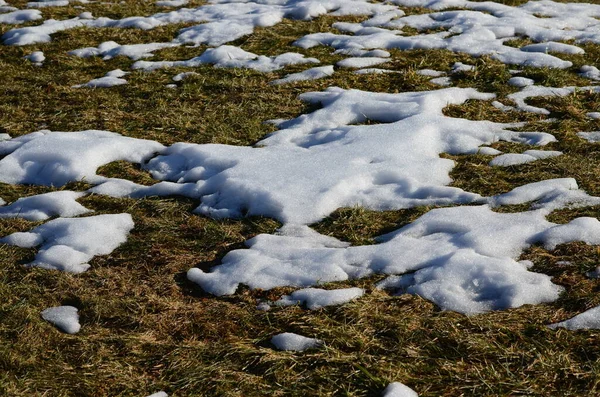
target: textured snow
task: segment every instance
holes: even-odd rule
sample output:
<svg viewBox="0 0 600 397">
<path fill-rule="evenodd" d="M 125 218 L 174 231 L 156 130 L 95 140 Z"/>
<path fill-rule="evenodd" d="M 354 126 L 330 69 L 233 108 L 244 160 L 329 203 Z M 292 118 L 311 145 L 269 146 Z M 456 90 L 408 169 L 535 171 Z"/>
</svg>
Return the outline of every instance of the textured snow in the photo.
<svg viewBox="0 0 600 397">
<path fill-rule="evenodd" d="M 534 202 L 531 209 L 536 209 L 543 208 L 550 211 L 557 209 L 569 207 L 569 208 L 600 205 L 600 198 L 590 196 L 579 188 L 577 182 L 572 178 L 563 178 L 540 181 L 517 187 L 509 192 L 492 197 L 489 202 L 491 206 L 515 205 L 530 202 Z"/>
<path fill-rule="evenodd" d="M 580 68 L 580 72 L 579 74 L 583 77 L 593 80 L 600 80 L 600 70 L 594 66 L 589 65 L 585 65 Z"/>
<path fill-rule="evenodd" d="M 79 321 L 78 309 L 72 306 L 59 306 L 45 309 L 41 313 L 41 317 L 45 320 L 51 323 L 63 332 L 70 334 L 74 334 L 79 332 L 81 327 Z"/>
<path fill-rule="evenodd" d="M 383 392 L 382 397 L 418 397 L 418 394 L 413 390 L 407 386 L 399 382 L 394 382 L 389 384 Z"/>
<path fill-rule="evenodd" d="M 551 52 L 567 54 L 582 54 L 586 52 L 581 48 L 573 45 L 550 41 L 550 42 L 537 43 L 528 45 L 521 47 L 521 51 L 532 52 L 537 52 L 546 53 Z"/>
<path fill-rule="evenodd" d="M 529 86 L 534 84 L 534 80 L 528 78 L 520 77 L 512 77 L 508 82 L 509 85 L 521 88 L 524 87 Z"/>
<path fill-rule="evenodd" d="M 347 58 L 338 62 L 337 65 L 338 67 L 347 68 L 366 68 L 378 65 L 384 63 L 391 61 L 387 58 L 373 57 L 350 57 L 352 58 Z"/>
<path fill-rule="evenodd" d="M 542 159 L 554 157 L 562 155 L 562 152 L 558 151 L 549 151 L 531 150 L 527 150 L 521 154 L 515 153 L 508 153 L 500 155 L 491 160 L 489 164 L 492 166 L 501 166 L 505 167 L 533 162 Z"/>
<path fill-rule="evenodd" d="M 374 74 L 395 73 L 399 73 L 396 71 L 387 69 L 373 68 L 367 68 L 363 69 L 360 69 L 353 72 L 355 74 L 361 75 L 368 74 Z"/>
<path fill-rule="evenodd" d="M 328 306 L 340 305 L 348 302 L 362 296 L 364 294 L 364 290 L 360 288 L 352 288 L 329 290 L 314 288 L 308 288 L 295 291 L 290 295 L 283 296 L 280 300 L 276 301 L 275 304 L 281 306 L 286 306 L 300 304 L 305 304 L 308 309 L 313 310 Z"/>
<path fill-rule="evenodd" d="M 574 87 L 573 86 L 560 88 L 531 85 L 523 88 L 518 92 L 508 95 L 507 98 L 511 99 L 515 104 L 518 110 L 547 115 L 551 113 L 546 109 L 526 104 L 526 99 L 540 97 L 564 97 L 579 91 L 583 92 L 588 91 L 586 92 L 596 93 L 600 92 L 600 87 L 596 86 Z"/>
<path fill-rule="evenodd" d="M 447 86 L 451 85 L 451 79 L 448 77 L 437 77 L 439 78 L 434 78 L 430 80 L 430 83 L 441 86 Z"/>
<path fill-rule="evenodd" d="M 54 132 L 43 130 L 12 139 L 0 141 L 0 155 L 6 155 L 0 162 L 0 182 L 15 184 L 15 183 L 61 186 L 69 182 L 85 181 L 93 184 L 103 182 L 106 178 L 96 175 L 97 168 L 108 163 L 121 160 L 130 162 L 139 163 L 147 159 L 165 147 L 161 144 L 151 141 L 124 137 L 118 134 L 106 131 L 91 130 L 78 132 Z"/>
<path fill-rule="evenodd" d="M 69 4 L 69 0 L 43 0 L 45 1 L 28 2 L 27 5 L 28 8 L 36 8 L 55 7 L 59 7 L 68 6 Z"/>
<path fill-rule="evenodd" d="M 148 396 L 146 397 L 168 397 L 168 395 L 167 393 L 163 391 L 160 391 L 158 392 Z"/>
<path fill-rule="evenodd" d="M 185 72 L 175 75 L 172 79 L 173 81 L 178 82 L 182 81 L 186 79 L 191 76 L 198 75 L 198 73 L 194 72 Z"/>
<path fill-rule="evenodd" d="M 549 327 L 554 329 L 559 328 L 565 328 L 570 330 L 591 329 L 600 329 L 600 306 L 597 306 L 582 313 L 568 320 L 554 324 L 549 325 Z"/>
<path fill-rule="evenodd" d="M 319 63 L 319 60 L 312 58 L 305 58 L 304 55 L 296 53 L 286 53 L 276 56 L 269 57 L 265 56 L 259 56 L 234 46 L 224 45 L 217 48 L 212 48 L 205 51 L 201 56 L 183 61 L 138 61 L 132 65 L 132 69 L 142 69 L 148 71 L 164 68 L 181 67 L 198 67 L 205 64 L 212 64 L 217 67 L 228 68 L 247 68 L 262 72 L 270 72 L 281 69 L 285 66 L 310 63 Z"/>
<path fill-rule="evenodd" d="M 10 205 L 0 207 L 0 218 L 18 217 L 32 221 L 38 221 L 45 220 L 53 216 L 66 217 L 73 217 L 87 213 L 92 211 L 79 204 L 76 200 L 86 195 L 85 193 L 69 191 L 59 191 L 20 198 Z"/>
<path fill-rule="evenodd" d="M 600 112 L 589 112 L 585 115 L 593 119 L 600 119 Z"/>
<path fill-rule="evenodd" d="M 458 73 L 463 73 L 470 72 L 475 70 L 475 66 L 473 65 L 465 64 L 461 62 L 457 62 L 452 65 L 451 72 L 449 72 L 453 74 Z"/>
<path fill-rule="evenodd" d="M 307 350 L 313 348 L 317 348 L 324 344 L 322 341 L 314 338 L 310 338 L 306 337 L 293 333 L 282 333 L 272 337 L 271 342 L 277 350 L 298 351 L 302 351 Z"/>
<path fill-rule="evenodd" d="M 472 89 L 455 88 L 425 92 L 388 94 L 331 88 L 325 91 L 303 94 L 301 98 L 310 103 L 321 104 L 323 108 L 280 124 L 281 129 L 259 143 L 259 148 L 176 143 L 143 166 L 157 179 L 186 185 L 202 202 L 196 211 L 215 218 L 260 215 L 272 217 L 288 223 L 310 223 L 318 221 L 340 207 L 360 205 L 377 210 L 407 208 L 415 206 L 478 202 L 481 196 L 447 186 L 451 181 L 449 174 L 454 165 L 451 160 L 440 158 L 439 153 L 462 154 L 477 153 L 480 146 L 500 140 L 532 144 L 545 144 L 554 140 L 553 136 L 543 133 L 509 131 L 511 125 L 451 118 L 442 115 L 442 109 L 449 104 L 459 104 L 469 99 L 489 99 L 492 95 L 479 93 Z M 104 194 L 119 196 L 123 194 L 139 197 L 149 188 L 118 182 L 112 194 L 110 185 L 103 188 Z M 389 124 L 350 126 L 367 120 L 381 121 Z"/>
<path fill-rule="evenodd" d="M 294 82 L 318 79 L 328 77 L 334 75 L 334 69 L 332 65 L 327 66 L 317 67 L 308 69 L 304 71 L 287 75 L 283 78 L 272 81 L 270 84 L 277 85 L 286 84 Z"/>
<path fill-rule="evenodd" d="M 133 60 L 137 60 L 153 56 L 153 52 L 161 49 L 174 47 L 180 45 L 176 43 L 155 43 L 143 44 L 121 45 L 113 41 L 108 41 L 102 43 L 96 47 L 88 47 L 70 51 L 68 54 L 84 58 L 95 56 L 101 56 L 104 60 L 108 60 L 118 56 L 126 56 Z"/>
<path fill-rule="evenodd" d="M 75 88 L 80 88 L 84 87 L 93 88 L 107 88 L 115 86 L 127 84 L 128 82 L 124 79 L 120 78 L 128 74 L 120 69 L 116 69 L 109 72 L 103 77 L 94 79 L 86 83 L 72 86 Z"/>
<path fill-rule="evenodd" d="M 418 70 L 417 73 L 418 75 L 434 77 L 439 77 L 445 75 L 445 72 L 435 70 L 431 69 L 420 69 L 422 70 Z"/>
<path fill-rule="evenodd" d="M 160 7 L 180 7 L 185 5 L 189 3 L 189 0 L 165 0 L 161 1 L 156 1 L 156 5 Z"/>
<path fill-rule="evenodd" d="M 38 10 L 16 10 L 11 12 L 0 14 L 0 24 L 19 24 L 31 21 L 34 21 L 42 18 L 41 12 Z"/>
<path fill-rule="evenodd" d="M 27 248 L 40 246 L 34 261 L 28 264 L 31 266 L 64 271 L 72 273 L 80 273 L 86 271 L 90 266 L 87 262 L 95 256 L 109 254 L 120 245 L 126 241 L 128 233 L 134 226 L 131 216 L 127 214 L 113 214 L 109 215 L 101 215 L 78 218 L 61 218 L 50 221 L 27 232 L 17 232 L 0 239 L 1 243 Z"/>
<path fill-rule="evenodd" d="M 321 236 L 307 227 L 284 227 L 275 235 L 260 235 L 247 242 L 248 249 L 232 251 L 224 257 L 222 263 L 206 273 L 195 267 L 188 272 L 188 278 L 208 292 L 218 295 L 233 294 L 240 282 L 252 288 L 268 289 L 280 286 L 306 287 L 323 283 L 365 277 L 375 274 L 406 274 L 387 279 L 381 286 L 423 296 L 445 309 L 470 314 L 553 301 L 563 289 L 552 283 L 549 276 L 528 271 L 530 263 L 516 261 L 520 254 L 532 244 L 540 243 L 550 250 L 560 244 L 575 241 L 598 244 L 600 240 L 600 222 L 593 218 L 578 218 L 565 225 L 556 225 L 546 220 L 547 208 L 520 213 L 495 213 L 487 206 L 467 206 L 432 210 L 414 222 L 380 239 L 380 245 L 352 247 L 330 237 Z"/>
<path fill-rule="evenodd" d="M 576 134 L 583 139 L 584 139 L 589 142 L 594 143 L 600 142 L 600 131 L 594 131 L 590 132 L 580 132 Z"/>
</svg>

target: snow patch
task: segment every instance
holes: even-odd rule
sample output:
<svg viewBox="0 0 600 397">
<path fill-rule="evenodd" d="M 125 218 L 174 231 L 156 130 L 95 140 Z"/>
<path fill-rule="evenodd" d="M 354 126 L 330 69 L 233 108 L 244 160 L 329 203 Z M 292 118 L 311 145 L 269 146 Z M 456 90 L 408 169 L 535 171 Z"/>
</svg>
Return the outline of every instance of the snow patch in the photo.
<svg viewBox="0 0 600 397">
<path fill-rule="evenodd" d="M 60 330 L 68 334 L 74 334 L 79 332 L 81 327 L 79 321 L 78 309 L 72 306 L 59 306 L 45 309 L 41 313 L 41 317 L 55 326 Z"/>
<path fill-rule="evenodd" d="M 306 337 L 293 333 L 282 333 L 272 337 L 271 342 L 277 350 L 296 351 L 303 351 L 314 348 L 317 348 L 323 345 L 322 341 L 314 338 L 310 338 Z"/>
</svg>

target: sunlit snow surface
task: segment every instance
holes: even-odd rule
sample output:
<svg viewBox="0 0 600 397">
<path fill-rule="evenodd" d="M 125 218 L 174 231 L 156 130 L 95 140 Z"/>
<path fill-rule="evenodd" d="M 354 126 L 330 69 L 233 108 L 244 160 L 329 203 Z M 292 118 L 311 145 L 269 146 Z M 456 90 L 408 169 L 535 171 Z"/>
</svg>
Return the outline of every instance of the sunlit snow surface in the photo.
<svg viewBox="0 0 600 397">
<path fill-rule="evenodd" d="M 123 243 L 134 224 L 128 214 L 79 217 L 89 211 L 75 200 L 89 193 L 134 197 L 180 195 L 199 200 L 197 212 L 217 219 L 259 214 L 280 220 L 285 225 L 274 235 L 260 235 L 247 242 L 248 249 L 232 251 L 210 272 L 192 268 L 187 277 L 215 295 L 233 294 L 240 284 L 266 289 L 281 286 L 312 287 L 322 283 L 383 274 L 389 276 L 378 287 L 421 295 L 445 309 L 470 314 L 556 300 L 561 290 L 547 275 L 530 272 L 531 262 L 517 261 L 524 250 L 536 243 L 550 249 L 571 240 L 600 245 L 600 223 L 595 218 L 578 218 L 563 226 L 545 220 L 551 210 L 600 204 L 599 199 L 588 195 L 570 178 L 535 182 L 490 198 L 449 186 L 454 162 L 440 155 L 494 155 L 488 166 L 513 166 L 557 156 L 562 152 L 530 148 L 522 153 L 502 153 L 486 145 L 499 141 L 541 146 L 557 140 L 547 133 L 521 131 L 522 125 L 446 117 L 442 111 L 449 104 L 494 100 L 494 95 L 467 88 L 386 94 L 331 87 L 325 91 L 304 93 L 299 98 L 320 108 L 292 120 L 278 121 L 278 130 L 252 147 L 180 142 L 166 148 L 159 142 L 125 137 L 108 131 L 52 132 L 40 131 L 12 139 L 0 136 L 0 182 L 60 186 L 81 180 L 94 186 L 87 193 L 65 191 L 25 197 L 8 204 L 0 199 L 0 217 L 18 217 L 38 221 L 58 216 L 26 233 L 16 233 L 1 239 L 2 243 L 41 248 L 31 265 L 77 273 L 85 271 L 92 256 L 107 254 Z M 336 68 L 362 68 L 355 73 L 397 73 L 374 65 L 394 65 L 389 49 L 441 49 L 478 56 L 488 55 L 507 64 L 565 69 L 573 65 L 560 56 L 584 53 L 579 43 L 600 43 L 600 6 L 533 1 L 518 7 L 463 0 L 393 0 L 385 4 L 361 0 L 235 0 L 212 0 L 199 7 L 168 10 L 149 16 L 135 16 L 116 20 L 83 12 L 77 17 L 10 29 L 1 37 L 4 45 L 25 45 L 48 42 L 54 33 L 79 27 L 151 29 L 170 24 L 190 23 L 168 42 L 127 44 L 106 41 L 70 51 L 71 56 L 111 58 L 122 56 L 132 59 L 132 69 L 147 71 L 175 67 L 198 67 L 203 65 L 271 72 L 293 65 L 306 65 L 306 69 L 271 82 L 284 84 L 333 76 L 334 66 L 316 66 L 320 60 L 298 53 L 254 54 L 228 43 L 286 19 L 308 20 L 326 14 L 334 16 L 367 15 L 362 23 L 339 22 L 332 25 L 339 33 L 317 33 L 298 38 L 295 44 L 302 49 L 324 44 L 345 58 L 337 63 Z M 377 244 L 357 247 L 317 233 L 307 225 L 321 220 L 340 207 L 359 206 L 375 210 L 462 204 L 471 205 L 432 210 L 407 226 L 380 238 Z M 520 90 L 492 104 L 503 111 L 515 110 L 548 115 L 549 110 L 527 104 L 530 98 L 569 95 L 579 90 L 599 92 L 599 87 L 544 87 L 518 75 L 507 82 Z M 311 309 L 357 297 L 362 291 L 305 289 L 282 298 L 278 304 L 304 303 Z M 99 176 L 96 169 L 115 160 L 137 163 L 160 182 L 148 187 L 130 181 Z M 19 24 L 43 18 L 40 9 L 19 10 L 0 0 L 0 24 Z M 186 60 L 150 60 L 159 50 L 188 44 L 210 46 L 197 56 Z M 420 70 L 433 84 L 451 85 L 457 73 L 474 73 L 475 66 L 456 62 L 446 71 Z M 126 73 L 118 69 L 72 88 L 105 88 L 127 84 Z M 531 211 L 518 213 L 496 213 L 491 208 L 531 202 Z M 600 80 L 598 68 L 585 64 L 578 73 L 589 80 Z M 30 9 L 69 5 L 69 1 L 29 2 Z M 597 314 L 593 312 L 563 323 L 573 329 Z M 43 67 L 44 54 L 30 51 L 26 58 Z M 304 343 L 300 336 L 281 336 L 281 345 Z M 398 6 L 426 8 L 424 13 L 406 15 Z M 518 37 L 534 42 L 519 48 L 505 44 Z M 598 132 L 579 132 L 581 139 L 598 142 Z M 159 1 L 157 6 L 182 7 L 187 1 Z M 193 72 L 184 72 L 172 78 L 179 82 Z"/>
</svg>

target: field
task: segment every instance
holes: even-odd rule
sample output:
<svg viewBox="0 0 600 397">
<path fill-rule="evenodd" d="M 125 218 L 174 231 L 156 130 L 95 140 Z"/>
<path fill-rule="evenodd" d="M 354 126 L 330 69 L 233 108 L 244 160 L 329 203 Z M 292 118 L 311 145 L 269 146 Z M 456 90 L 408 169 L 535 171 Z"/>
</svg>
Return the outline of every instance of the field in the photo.
<svg viewBox="0 0 600 397">
<path fill-rule="evenodd" d="M 245 241 L 260 235 L 273 234 L 292 218 L 315 231 L 356 246 L 377 247 L 378 237 L 410 224 L 437 209 L 474 206 L 482 202 L 436 201 L 396 208 L 386 205 L 337 205 L 330 211 L 317 212 L 311 204 L 278 213 L 251 196 L 236 216 L 221 218 L 193 212 L 206 197 L 181 194 L 151 194 L 137 198 L 91 193 L 76 200 L 95 215 L 128 213 L 135 223 L 125 242 L 108 254 L 94 256 L 89 270 L 79 274 L 28 266 L 39 250 L 0 243 L 0 396 L 146 396 L 162 390 L 172 396 L 379 396 L 389 383 L 402 382 L 422 396 L 590 396 L 600 394 L 600 332 L 596 329 L 574 330 L 548 327 L 600 305 L 600 279 L 588 276 L 599 265 L 600 251 L 596 232 L 549 249 L 541 240 L 528 244 L 512 260 L 533 262 L 529 271 L 550 276 L 552 284 L 562 287 L 558 298 L 534 304 L 512 305 L 464 314 L 438 304 L 419 293 L 397 293 L 375 287 L 389 275 L 378 271 L 340 281 L 317 283 L 320 289 L 363 288 L 365 295 L 342 305 L 309 310 L 299 305 L 256 310 L 259 302 L 273 302 L 301 287 L 250 288 L 242 282 L 234 294 L 212 295 L 186 277 L 189 269 L 214 270 L 229 252 L 246 248 Z M 534 149 L 563 152 L 560 156 L 506 166 L 490 166 L 491 152 L 440 152 L 439 157 L 452 161 L 450 186 L 486 198 L 529 184 L 550 179 L 573 178 L 588 197 L 600 196 L 600 144 L 584 140 L 578 133 L 600 130 L 600 120 L 589 115 L 600 110 L 600 94 L 593 79 L 580 75 L 583 65 L 600 65 L 600 42 L 562 41 L 585 52 L 553 54 L 572 65 L 564 68 L 509 63 L 490 54 L 472 55 L 446 48 L 386 48 L 390 55 L 381 66 L 390 73 L 355 74 L 356 68 L 337 67 L 330 77 L 278 85 L 269 82 L 317 66 L 334 65 L 350 56 L 325 45 L 303 48 L 293 44 L 310 33 L 343 33 L 331 24 L 365 22 L 371 15 L 334 15 L 330 12 L 303 20 L 287 18 L 226 43 L 254 54 L 271 56 L 292 52 L 319 59 L 320 64 L 296 64 L 265 72 L 243 67 L 216 67 L 211 64 L 150 70 L 132 69 L 133 60 L 125 56 L 80 58 L 67 52 L 109 41 L 125 44 L 172 42 L 181 29 L 199 25 L 193 21 L 162 24 L 152 29 L 80 26 L 55 32 L 49 42 L 0 46 L 0 133 L 16 138 L 41 130 L 64 131 L 104 130 L 169 146 L 180 142 L 250 147 L 279 129 L 267 120 L 294 119 L 328 106 L 304 102 L 299 95 L 332 87 L 393 94 L 441 89 L 423 69 L 445 72 L 452 86 L 497 95 L 487 100 L 469 99 L 442 108 L 446 118 L 519 124 L 510 130 L 551 134 L 557 139 L 543 146 L 497 140 L 486 146 L 509 154 Z M 50 19 L 67 20 L 87 11 L 116 20 L 178 9 L 158 7 L 154 1 L 133 0 L 122 2 L 92 2 L 40 8 L 43 18 L 17 25 L 0 23 L 0 35 Z M 98 184 L 88 177 L 61 183 L 0 182 L 0 197 L 8 204 L 20 198 L 57 191 L 85 192 Z M 549 114 L 499 108 L 491 102 L 514 105 L 509 96 L 522 90 L 507 81 L 518 75 L 545 87 L 584 87 L 565 95 L 540 95 L 527 99 L 527 104 L 547 109 Z M 126 179 L 144 187 L 156 183 L 144 162 L 119 160 L 100 165 L 97 176 Z M 42 309 L 69 304 L 79 309 L 81 332 L 64 334 L 40 317 Z M 561 226 L 579 217 L 599 218 L 600 204 L 584 200 L 587 205 L 555 205 L 545 219 Z M 325 341 L 321 348 L 302 351 L 278 351 L 269 343 L 272 335 L 291 332 Z M 154 51 L 147 61 L 188 60 L 217 45 L 178 45 Z M 48 221 L 0 216 L 0 237 L 28 231 Z M 127 71 L 126 84 L 105 88 L 72 88 L 117 69 Z M 492 208 L 497 214 L 527 213 L 532 203 L 524 201 Z M 367 127 L 400 121 L 386 121 L 365 115 L 364 120 L 326 128 Z M 436 11 L 399 2 L 394 7 L 408 15 L 423 15 Z M 518 33 L 504 45 L 517 48 L 540 41 Z M 445 29 L 405 27 L 403 37 L 438 33 Z M 40 66 L 23 57 L 40 50 L 46 58 Z M 474 66 L 470 71 L 450 72 L 457 62 Z M 27 1 L 11 0 L 8 5 L 27 10 Z M 191 0 L 185 8 L 206 7 L 206 2 Z M 179 73 L 194 71 L 179 82 L 171 79 Z M 526 1 L 495 2 L 517 7 Z"/>
</svg>

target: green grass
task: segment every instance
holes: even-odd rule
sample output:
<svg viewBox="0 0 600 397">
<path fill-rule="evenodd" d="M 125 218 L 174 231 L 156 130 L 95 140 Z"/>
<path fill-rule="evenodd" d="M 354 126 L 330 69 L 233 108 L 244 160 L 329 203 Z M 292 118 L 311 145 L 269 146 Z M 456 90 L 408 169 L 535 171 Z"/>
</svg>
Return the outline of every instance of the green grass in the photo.
<svg viewBox="0 0 600 397">
<path fill-rule="evenodd" d="M 577 243 L 565 244 L 550 252 L 534 245 L 521 258 L 534 261 L 534 270 L 548 274 L 566 291 L 557 302 L 468 317 L 439 309 L 416 295 L 393 296 L 372 286 L 383 277 L 331 284 L 326 287 L 358 286 L 368 290 L 364 297 L 343 306 L 310 311 L 295 306 L 262 312 L 256 310 L 257 300 L 275 300 L 292 289 L 283 288 L 267 291 L 241 289 L 235 295 L 217 298 L 204 293 L 184 277 L 187 270 L 197 265 L 206 271 L 231 250 L 242 248 L 244 241 L 260 233 L 272 233 L 281 225 L 270 219 L 214 220 L 191 213 L 198 203 L 184 198 L 117 199 L 92 195 L 79 201 L 97 213 L 131 213 L 136 225 L 127 242 L 111 254 L 93 259 L 88 273 L 73 275 L 22 266 L 33 258 L 35 250 L 0 245 L 0 396 L 144 396 L 163 389 L 172 396 L 378 396 L 389 382 L 401 381 L 425 396 L 586 396 L 600 394 L 600 331 L 552 331 L 545 326 L 600 304 L 600 282 L 584 276 L 600 262 L 599 248 Z M 178 90 L 165 88 L 175 74 L 189 69 L 166 70 L 147 73 L 136 71 L 127 76 L 128 85 L 106 89 L 72 89 L 71 85 L 83 83 L 116 68 L 128 70 L 130 59 L 79 59 L 67 55 L 67 51 L 113 39 L 121 44 L 171 40 L 183 24 L 142 32 L 131 29 L 76 29 L 55 34 L 53 42 L 27 47 L 0 47 L 0 132 L 18 136 L 40 129 L 67 131 L 106 129 L 132 137 L 153 139 L 167 145 L 178 141 L 252 145 L 274 129 L 264 120 L 296 117 L 310 108 L 296 98 L 301 93 L 336 86 L 383 92 L 426 90 L 437 88 L 415 72 L 423 67 L 447 71 L 455 61 L 476 64 L 476 71 L 453 76 L 454 85 L 496 93 L 502 102 L 516 89 L 507 85 L 511 68 L 487 57 L 476 58 L 444 51 L 392 51 L 392 62 L 383 66 L 402 72 L 398 74 L 358 76 L 340 69 L 331 78 L 280 86 L 268 85 L 271 80 L 306 68 L 301 65 L 266 75 L 246 70 L 196 68 L 198 74 L 178 84 Z M 539 115 L 495 110 L 489 102 L 473 101 L 446 109 L 446 115 L 499 122 L 526 121 L 525 130 L 547 131 L 559 139 L 546 148 L 565 152 L 563 156 L 514 167 L 488 167 L 489 155 L 446 156 L 456 161 L 452 185 L 484 195 L 500 194 L 520 185 L 549 178 L 574 177 L 589 194 L 599 195 L 600 151 L 576 136 L 576 132 L 598 130 L 600 121 L 586 119 L 585 112 L 598 110 L 600 95 L 579 93 L 564 98 L 534 99 L 530 103 L 548 108 L 557 121 L 543 124 Z M 373 244 L 375 237 L 412 222 L 431 207 L 379 212 L 358 208 L 341 209 L 313 227 L 320 232 L 356 244 Z M 296 50 L 330 65 L 343 58 L 324 47 L 302 50 L 290 45 L 304 34 L 330 30 L 335 17 L 323 17 L 310 21 L 286 21 L 272 28 L 265 28 L 234 43 L 251 52 L 270 55 Z M 563 71 L 525 68 L 522 75 L 553 86 L 590 84 L 575 74 L 581 65 L 599 63 L 600 46 L 586 44 L 586 54 L 569 57 L 575 67 Z M 75 335 L 62 334 L 39 317 L 41 309 L 71 303 L 80 309 L 82 331 Z M 270 336 L 282 332 L 294 332 L 326 340 L 325 348 L 302 353 L 278 352 L 269 345 Z M 86 4 L 96 16 L 122 17 L 160 12 L 152 0 Z M 117 161 L 101 168 L 99 173 L 151 185 L 154 181 L 137 166 Z M 54 188 L 0 184 L 0 196 L 8 202 L 24 196 L 47 192 Z M 157 51 L 155 59 L 187 59 L 201 54 L 206 47 L 182 47 Z M 563 224 L 578 216 L 600 216 L 600 207 L 556 211 L 548 219 Z M 40 223 L 0 218 L 0 235 L 29 230 Z M 44 17 L 71 18 L 82 10 L 72 7 L 43 9 Z M 43 50 L 48 60 L 40 69 L 21 57 L 35 50 Z M 492 146 L 511 153 L 527 150 L 523 145 L 497 143 Z M 84 191 L 88 186 L 79 182 L 64 188 Z M 527 209 L 522 207 L 499 209 L 509 211 Z M 0 34 L 11 28 L 0 24 Z"/>
</svg>

